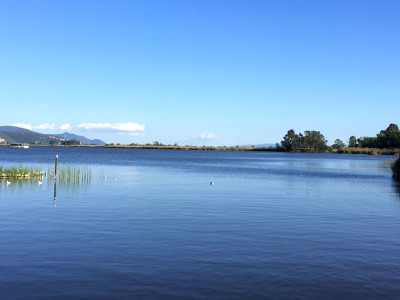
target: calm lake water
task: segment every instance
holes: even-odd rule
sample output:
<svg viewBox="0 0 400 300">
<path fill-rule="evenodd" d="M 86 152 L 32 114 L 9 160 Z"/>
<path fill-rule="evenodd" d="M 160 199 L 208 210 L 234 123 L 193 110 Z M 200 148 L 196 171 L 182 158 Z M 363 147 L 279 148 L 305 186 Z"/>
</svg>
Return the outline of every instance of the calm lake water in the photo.
<svg viewBox="0 0 400 300">
<path fill-rule="evenodd" d="M 400 185 L 392 180 L 388 163 L 393 157 L 383 156 L 289 153 L 157 150 L 89 148 L 33 147 L 23 150 L 0 147 L 0 164 L 39 166 L 45 171 L 54 167 L 55 154 L 59 154 L 59 166 L 75 164 L 90 167 L 93 176 L 90 183 L 77 185 L 57 184 L 57 198 L 54 202 L 54 182 L 44 176 L 42 186 L 36 181 L 12 182 L 0 181 L 0 299 L 308 299 L 400 299 Z"/>
</svg>

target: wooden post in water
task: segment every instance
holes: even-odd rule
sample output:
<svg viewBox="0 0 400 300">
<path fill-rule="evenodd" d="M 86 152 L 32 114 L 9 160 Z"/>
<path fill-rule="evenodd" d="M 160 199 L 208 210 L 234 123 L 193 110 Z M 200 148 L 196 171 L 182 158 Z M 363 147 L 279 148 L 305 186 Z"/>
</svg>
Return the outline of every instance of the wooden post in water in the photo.
<svg viewBox="0 0 400 300">
<path fill-rule="evenodd" d="M 57 171 L 58 159 L 58 155 L 56 155 L 55 164 L 55 182 L 57 179 Z"/>
</svg>

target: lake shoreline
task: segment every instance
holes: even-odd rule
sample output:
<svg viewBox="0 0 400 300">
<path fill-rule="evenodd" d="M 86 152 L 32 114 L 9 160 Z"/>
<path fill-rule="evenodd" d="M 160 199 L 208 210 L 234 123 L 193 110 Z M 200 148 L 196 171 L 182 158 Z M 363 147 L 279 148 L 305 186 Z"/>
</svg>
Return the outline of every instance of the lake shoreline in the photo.
<svg viewBox="0 0 400 300">
<path fill-rule="evenodd" d="M 246 146 L 242 147 L 232 146 L 190 146 L 156 145 L 52 145 L 51 147 L 65 147 L 86 148 L 110 148 L 133 149 L 179 150 L 190 150 L 213 151 L 248 151 L 271 152 L 287 152 L 275 147 L 258 147 Z M 344 147 L 346 148 L 332 149 L 323 152 L 301 151 L 291 151 L 287 153 L 325 153 L 348 154 L 355 154 L 378 155 L 400 155 L 400 149 L 390 149 L 368 148 L 352 148 Z M 29 147 L 50 147 L 49 145 L 32 145 Z M 0 145 L 4 147 L 9 147 L 9 145 Z"/>
</svg>

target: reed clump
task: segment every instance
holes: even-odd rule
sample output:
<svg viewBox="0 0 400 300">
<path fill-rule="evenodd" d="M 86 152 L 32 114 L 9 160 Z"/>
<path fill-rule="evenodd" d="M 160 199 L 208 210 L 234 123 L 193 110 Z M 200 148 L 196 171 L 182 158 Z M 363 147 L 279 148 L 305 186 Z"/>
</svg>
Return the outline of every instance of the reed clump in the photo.
<svg viewBox="0 0 400 300">
<path fill-rule="evenodd" d="M 69 165 L 65 166 L 62 165 L 58 167 L 57 174 L 57 182 L 60 183 L 70 184 L 74 185 L 85 184 L 91 182 L 92 173 L 90 168 L 86 166 L 74 166 Z M 54 172 L 49 170 L 48 175 L 49 178 L 54 178 L 55 174 L 54 176 Z"/>
<path fill-rule="evenodd" d="M 0 179 L 20 179 L 27 178 L 42 177 L 44 172 L 36 167 L 26 167 L 21 165 L 19 166 L 0 166 Z"/>
</svg>

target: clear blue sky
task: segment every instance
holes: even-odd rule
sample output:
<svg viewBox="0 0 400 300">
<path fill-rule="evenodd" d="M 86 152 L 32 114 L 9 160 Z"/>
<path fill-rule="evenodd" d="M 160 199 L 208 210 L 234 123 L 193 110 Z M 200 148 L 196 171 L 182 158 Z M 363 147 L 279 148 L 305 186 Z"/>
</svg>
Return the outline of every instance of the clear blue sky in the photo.
<svg viewBox="0 0 400 300">
<path fill-rule="evenodd" d="M 306 130 L 320 130 L 331 144 L 337 138 L 347 141 L 350 136 L 373 136 L 391 123 L 400 123 L 400 1 L 377 0 L 345 1 L 247 1 L 164 0 L 160 1 L 42 1 L 0 0 L 0 105 L 1 125 L 22 124 L 38 132 L 49 133 L 70 132 L 115 143 L 154 142 L 206 145 L 233 145 L 271 143 L 279 142 L 290 128 L 300 133 Z"/>
</svg>

